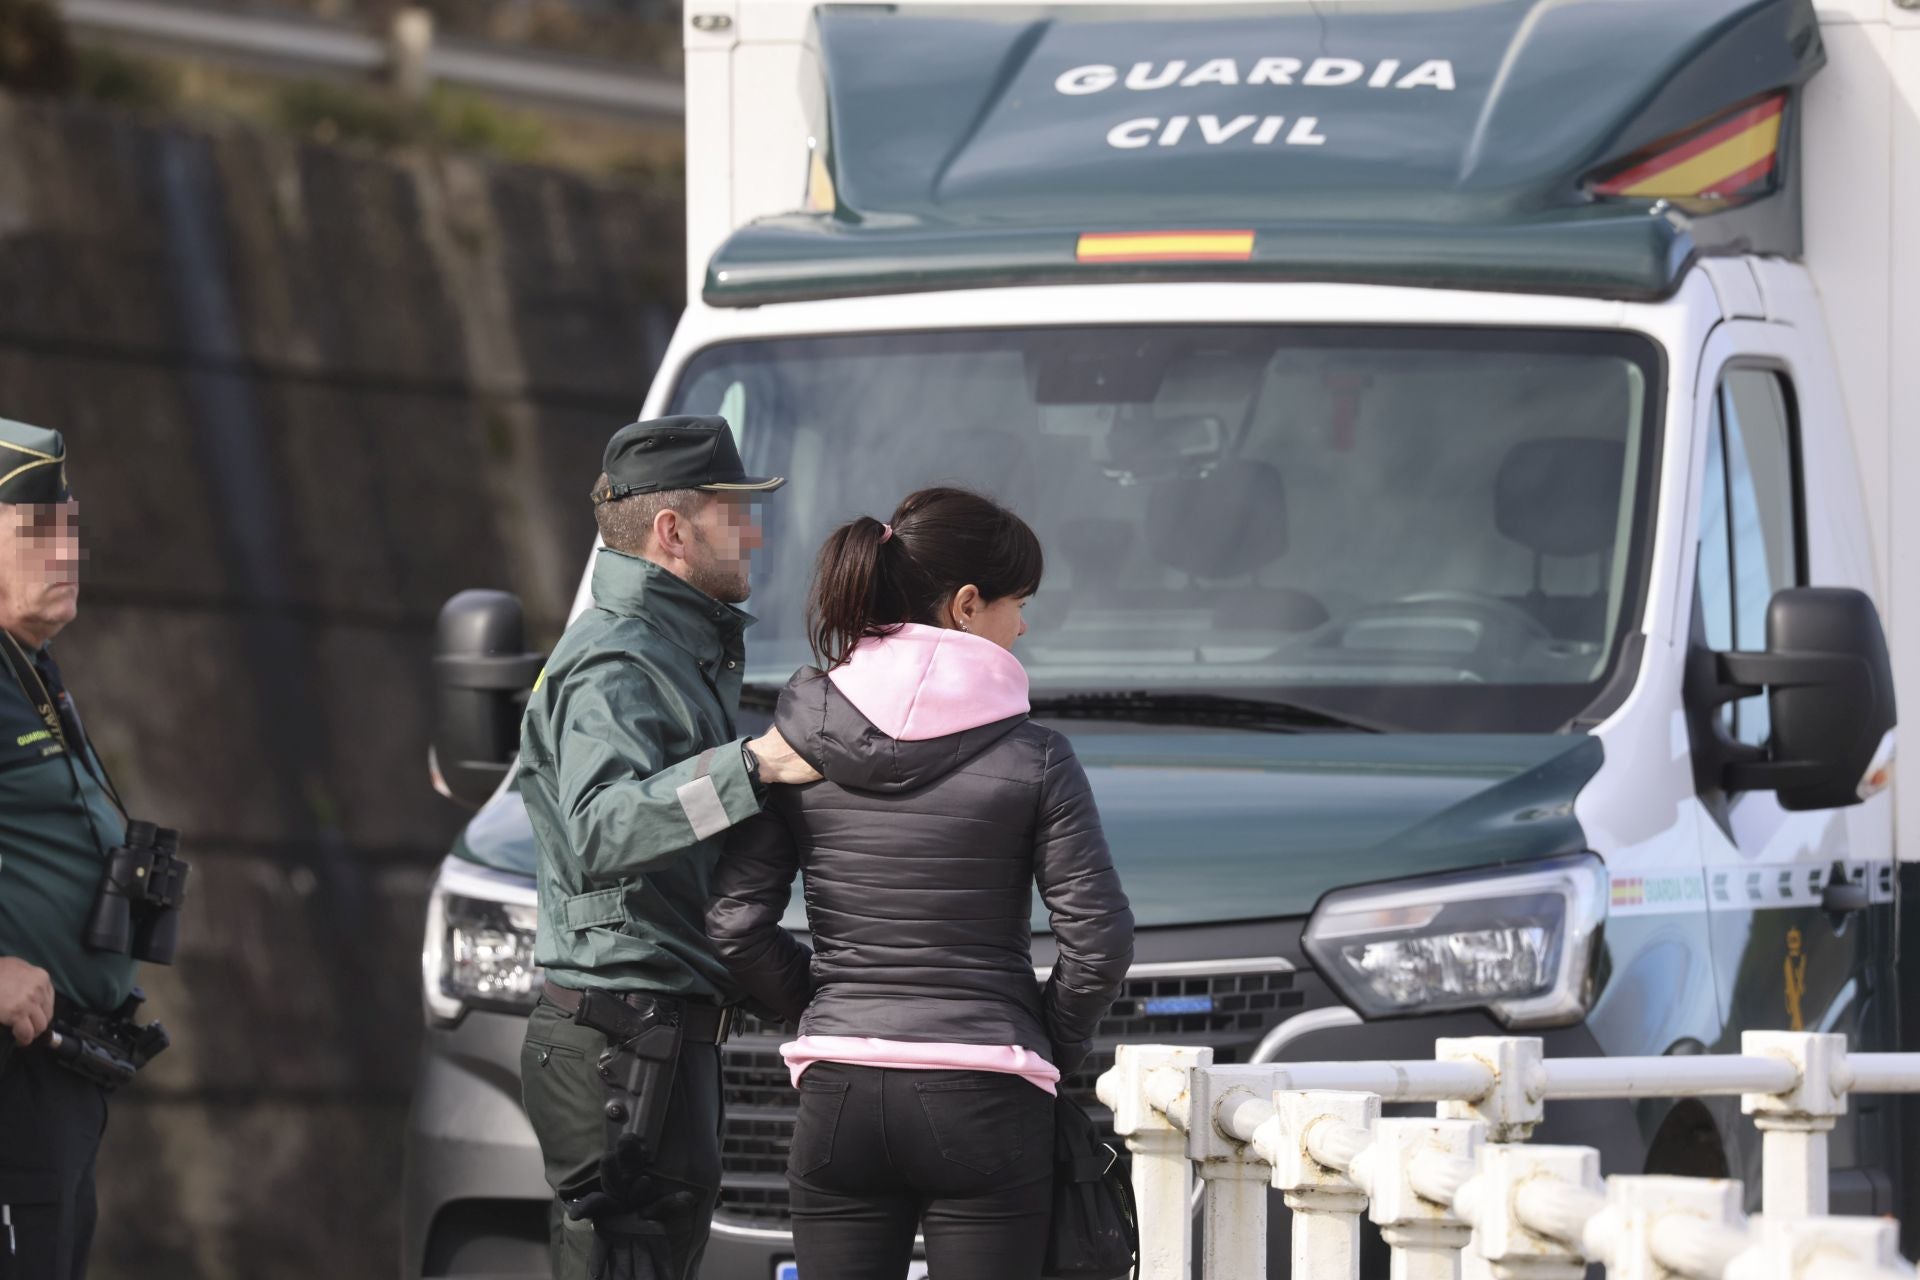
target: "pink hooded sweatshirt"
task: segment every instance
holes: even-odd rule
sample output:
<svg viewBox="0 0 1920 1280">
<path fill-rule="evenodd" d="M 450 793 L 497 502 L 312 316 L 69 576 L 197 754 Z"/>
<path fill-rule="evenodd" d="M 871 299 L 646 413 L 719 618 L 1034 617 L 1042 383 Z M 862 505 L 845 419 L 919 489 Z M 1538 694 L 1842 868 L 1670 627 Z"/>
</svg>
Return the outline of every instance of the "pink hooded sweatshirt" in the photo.
<svg viewBox="0 0 1920 1280">
<path fill-rule="evenodd" d="M 828 674 L 837 690 L 880 731 L 899 741 L 930 741 L 1024 714 L 1030 709 L 1027 674 L 1016 657 L 993 642 L 964 632 L 910 623 L 887 637 L 862 640 L 845 663 Z M 824 1061 L 897 1069 L 990 1071 L 1018 1075 L 1048 1093 L 1056 1094 L 1060 1072 L 1042 1057 L 1019 1045 L 990 1046 L 884 1040 L 870 1037 L 802 1036 L 780 1048 L 794 1086 L 812 1063 Z"/>
</svg>

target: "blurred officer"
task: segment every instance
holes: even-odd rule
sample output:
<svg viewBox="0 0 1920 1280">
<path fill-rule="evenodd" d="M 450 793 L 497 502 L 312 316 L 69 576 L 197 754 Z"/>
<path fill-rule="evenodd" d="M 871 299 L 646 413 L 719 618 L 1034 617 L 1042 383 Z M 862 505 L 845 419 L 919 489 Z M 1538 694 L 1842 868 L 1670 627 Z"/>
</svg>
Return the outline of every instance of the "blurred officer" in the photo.
<svg viewBox="0 0 1920 1280">
<path fill-rule="evenodd" d="M 592 579 L 593 602 L 559 640 L 532 692 L 523 723 L 520 782 L 539 851 L 537 958 L 547 974 L 544 993 L 530 1020 L 521 1062 L 524 1099 L 556 1198 L 550 1225 L 557 1280 L 686 1280 L 696 1274 L 719 1193 L 721 1098 L 719 1048 L 738 989 L 705 937 L 703 919 L 722 832 L 761 810 L 769 785 L 818 778 L 775 731 L 750 741 L 735 728 L 743 675 L 749 558 L 762 536 L 751 504 L 785 480 L 747 476 L 725 420 L 683 417 L 631 424 L 611 437 L 592 497 L 602 540 Z"/>
<path fill-rule="evenodd" d="M 107 1094 L 164 1044 L 164 1031 L 135 1027 L 134 930 L 143 887 L 110 885 L 129 824 L 50 653 L 49 643 L 77 614 L 79 560 L 78 513 L 66 481 L 64 440 L 55 432 L 0 419 L 0 1277 L 67 1280 L 83 1276 L 95 1223 L 94 1161 L 107 1116 Z M 155 865 L 149 856 L 142 865 L 142 881 Z"/>
</svg>

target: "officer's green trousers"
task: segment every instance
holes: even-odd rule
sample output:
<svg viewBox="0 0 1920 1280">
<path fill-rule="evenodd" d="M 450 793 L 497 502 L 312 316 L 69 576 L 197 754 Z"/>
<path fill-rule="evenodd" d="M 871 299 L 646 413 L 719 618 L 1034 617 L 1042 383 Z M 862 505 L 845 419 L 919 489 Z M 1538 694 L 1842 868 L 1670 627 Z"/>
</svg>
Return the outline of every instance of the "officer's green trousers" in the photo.
<svg viewBox="0 0 1920 1280">
<path fill-rule="evenodd" d="M 607 1043 L 603 1034 L 573 1022 L 570 1015 L 542 1000 L 531 1015 L 521 1058 L 523 1101 L 541 1147 L 546 1177 L 556 1196 L 549 1217 L 554 1280 L 593 1280 L 593 1229 L 590 1223 L 567 1218 L 563 1206 L 595 1186 L 606 1141 L 603 1113 L 607 1096 L 595 1062 Z M 717 1045 L 688 1044 L 682 1049 L 655 1176 L 663 1186 L 680 1186 L 694 1193 L 694 1208 L 665 1225 L 672 1272 L 660 1280 L 695 1280 L 720 1188 L 721 1073 Z"/>
</svg>

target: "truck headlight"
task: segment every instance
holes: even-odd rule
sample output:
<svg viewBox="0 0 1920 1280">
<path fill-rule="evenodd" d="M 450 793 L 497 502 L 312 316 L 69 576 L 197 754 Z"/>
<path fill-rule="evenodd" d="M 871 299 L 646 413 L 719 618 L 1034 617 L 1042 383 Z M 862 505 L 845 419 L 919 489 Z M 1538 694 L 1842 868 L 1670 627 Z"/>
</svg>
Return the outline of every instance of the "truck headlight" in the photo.
<svg viewBox="0 0 1920 1280">
<path fill-rule="evenodd" d="M 532 1010 L 544 978 L 534 959 L 537 913 L 535 889 L 525 879 L 451 858 L 443 866 L 429 900 L 422 956 L 423 996 L 429 1017 L 442 1022 L 456 1022 L 467 1008 L 483 1008 L 522 1013 Z"/>
<path fill-rule="evenodd" d="M 1339 890 L 1324 897 L 1310 919 L 1302 941 L 1317 968 L 1355 1009 L 1368 1018 L 1486 1007 L 1506 1026 L 1527 1026 L 1569 1021 L 1585 1013 L 1592 1000 L 1592 972 L 1608 905 L 1609 877 L 1598 856 L 1582 854 L 1555 858 L 1513 869 L 1468 872 Z"/>
</svg>

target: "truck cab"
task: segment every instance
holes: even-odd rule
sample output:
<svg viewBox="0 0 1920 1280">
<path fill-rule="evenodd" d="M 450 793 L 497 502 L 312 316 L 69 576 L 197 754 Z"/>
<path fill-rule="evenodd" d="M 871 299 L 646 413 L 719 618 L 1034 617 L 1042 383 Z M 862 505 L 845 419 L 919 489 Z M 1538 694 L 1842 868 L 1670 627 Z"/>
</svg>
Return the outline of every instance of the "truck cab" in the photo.
<svg viewBox="0 0 1920 1280">
<path fill-rule="evenodd" d="M 723 414 L 750 470 L 792 478 L 762 510 L 768 542 L 754 564 L 747 721 L 808 658 L 802 609 L 812 555 L 831 526 L 935 481 L 972 485 L 1015 507 L 1040 533 L 1049 564 L 1021 646 L 1037 716 L 1074 737 L 1140 924 L 1137 964 L 1072 1092 L 1085 1102 L 1120 1041 L 1209 1043 L 1217 1062 L 1427 1057 L 1436 1037 L 1524 1031 L 1561 1055 L 1731 1052 L 1746 1029 L 1834 1030 L 1867 1050 L 1901 1043 L 1895 979 L 1894 665 L 1880 619 L 1908 577 L 1888 496 L 1903 455 L 1887 424 L 1918 388 L 1892 364 L 1889 334 L 1914 302 L 1887 279 L 1898 193 L 1920 191 L 1914 159 L 1883 172 L 1903 92 L 1892 51 L 1920 52 L 1920 24 L 1873 5 L 1825 12 L 1795 0 L 1716 0 L 1659 8 L 1496 0 L 1432 7 L 1382 0 L 1333 3 L 844 5 L 742 0 L 687 8 L 690 303 L 640 415 Z M 534 997 L 531 835 L 511 780 L 513 692 L 528 670 L 510 599 L 457 597 L 443 618 L 438 769 L 449 790 L 484 802 L 440 873 L 422 955 L 429 1033 L 408 1136 L 406 1274 L 540 1271 L 548 1198 L 514 1079 L 522 1020 Z M 703 1276 L 778 1280 L 791 1260 L 782 1171 L 794 1108 L 772 1027 L 752 1025 L 727 1046 L 726 1186 Z M 1758 1139 L 1733 1100 L 1555 1104 L 1540 1137 L 1600 1147 L 1612 1169 L 1757 1178 Z M 1893 1116 L 1867 1101 L 1835 1132 L 1834 1212 L 1892 1212 L 1899 1174 Z"/>
</svg>

